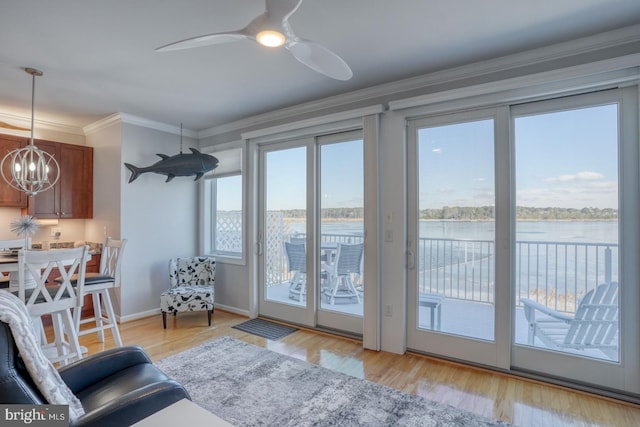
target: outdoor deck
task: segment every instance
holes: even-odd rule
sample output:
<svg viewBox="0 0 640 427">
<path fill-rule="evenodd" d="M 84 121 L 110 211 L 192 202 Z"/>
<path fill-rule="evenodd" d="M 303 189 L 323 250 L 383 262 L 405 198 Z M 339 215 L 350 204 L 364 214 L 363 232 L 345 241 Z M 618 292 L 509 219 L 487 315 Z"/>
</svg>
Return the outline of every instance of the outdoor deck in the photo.
<svg viewBox="0 0 640 427">
<path fill-rule="evenodd" d="M 492 333 L 494 326 L 493 308 L 492 304 L 449 298 L 443 298 L 441 305 L 441 324 L 440 331 L 450 334 L 470 337 L 486 340 L 493 340 Z M 335 311 L 349 315 L 362 316 L 363 312 L 363 304 L 356 302 L 355 298 L 341 300 L 332 305 L 322 299 L 321 309 Z M 296 299 L 290 299 L 288 281 L 277 285 L 269 286 L 266 299 L 293 305 L 303 305 Z M 526 345 L 527 341 L 527 324 L 522 307 L 516 307 L 515 316 L 515 343 Z M 420 329 L 432 330 L 430 311 L 428 307 L 419 307 Z M 578 351 L 564 350 L 579 355 L 609 360 L 607 356 L 599 350 L 590 350 Z M 544 344 L 536 340 L 536 347 L 545 348 Z"/>
</svg>

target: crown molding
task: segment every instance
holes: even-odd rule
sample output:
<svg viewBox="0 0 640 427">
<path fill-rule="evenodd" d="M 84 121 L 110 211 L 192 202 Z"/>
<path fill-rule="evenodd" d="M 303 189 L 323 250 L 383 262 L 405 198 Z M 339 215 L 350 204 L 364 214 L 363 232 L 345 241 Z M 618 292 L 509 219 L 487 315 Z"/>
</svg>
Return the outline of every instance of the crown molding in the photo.
<svg viewBox="0 0 640 427">
<path fill-rule="evenodd" d="M 479 104 L 489 103 L 522 101 L 528 98 L 552 94 L 558 94 L 574 92 L 582 90 L 599 89 L 629 83 L 637 82 L 640 78 L 640 54 L 632 54 L 627 56 L 533 74 L 492 82 L 469 86 L 401 99 L 389 102 L 389 110 L 393 111 L 426 105 L 430 105 L 474 97 L 492 95 L 488 99 L 478 100 Z"/>
<path fill-rule="evenodd" d="M 161 122 L 148 119 L 125 113 L 115 113 L 82 128 L 85 135 L 91 134 L 113 125 L 116 124 L 129 124 L 140 127 L 156 130 L 167 133 L 178 135 L 182 134 L 184 136 L 196 139 L 198 138 L 198 133 L 192 130 L 183 128 L 182 129 L 178 126 L 168 124 Z"/>
<path fill-rule="evenodd" d="M 98 132 L 107 128 L 113 125 L 121 123 L 121 115 L 118 113 L 116 113 L 111 115 L 90 124 L 85 126 L 82 128 L 85 135 L 89 135 L 93 133 Z"/>
<path fill-rule="evenodd" d="M 275 122 L 325 109 L 335 108 L 353 103 L 373 102 L 377 99 L 400 93 L 456 81 L 475 78 L 500 71 L 519 68 L 610 48 L 640 41 L 640 24 L 599 34 L 487 60 L 404 79 L 301 104 L 253 116 L 203 130 L 197 134 L 200 139 L 235 131 L 240 131 L 253 127 Z"/>
<path fill-rule="evenodd" d="M 361 120 L 364 116 L 383 113 L 385 109 L 383 105 L 375 105 L 367 107 L 312 118 L 270 127 L 247 132 L 241 134 L 242 139 L 252 139 L 306 128 L 353 119 L 357 119 Z"/>
<path fill-rule="evenodd" d="M 85 135 L 80 127 L 62 124 L 50 121 L 34 118 L 34 125 L 35 131 L 44 130 L 79 135 Z M 14 115 L 0 112 L 0 120 L 10 123 L 14 125 L 29 128 L 31 127 L 31 118 L 26 118 L 23 116 Z M 26 135 L 30 133 L 30 131 L 19 131 L 13 130 L 12 134 L 14 131 L 16 135 Z"/>
</svg>

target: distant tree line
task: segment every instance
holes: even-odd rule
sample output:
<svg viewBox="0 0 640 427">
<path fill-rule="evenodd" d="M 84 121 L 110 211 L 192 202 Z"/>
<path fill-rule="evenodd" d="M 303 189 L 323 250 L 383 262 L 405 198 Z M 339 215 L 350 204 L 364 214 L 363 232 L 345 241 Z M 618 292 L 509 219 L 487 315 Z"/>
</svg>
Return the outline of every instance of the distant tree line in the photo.
<svg viewBox="0 0 640 427">
<path fill-rule="evenodd" d="M 613 220 L 618 218 L 618 210 L 609 208 L 583 208 L 582 209 L 549 207 L 542 208 L 517 206 L 516 211 L 517 219 L 524 220 Z M 426 209 L 420 210 L 420 219 L 427 220 L 489 220 L 495 218 L 493 206 L 470 207 L 466 206 L 447 206 L 437 209 Z M 364 208 L 324 208 L 321 213 L 323 219 L 361 219 L 364 215 Z M 283 210 L 284 218 L 304 218 L 307 213 L 304 209 Z"/>
<path fill-rule="evenodd" d="M 606 208 L 602 209 L 598 208 L 566 208 L 548 207 L 542 208 L 532 207 L 516 206 L 516 218 L 522 220 L 610 220 L 619 218 L 617 209 Z M 492 206 L 472 207 L 446 206 L 440 209 L 425 209 L 420 211 L 420 219 L 443 220 L 487 220 L 495 218 L 494 207 Z"/>
<path fill-rule="evenodd" d="M 321 210 L 321 217 L 325 219 L 362 219 L 364 216 L 364 208 L 360 207 L 354 207 L 352 208 L 326 208 Z M 283 211 L 284 217 L 287 218 L 304 218 L 306 214 L 306 211 L 302 209 L 292 209 Z"/>
</svg>

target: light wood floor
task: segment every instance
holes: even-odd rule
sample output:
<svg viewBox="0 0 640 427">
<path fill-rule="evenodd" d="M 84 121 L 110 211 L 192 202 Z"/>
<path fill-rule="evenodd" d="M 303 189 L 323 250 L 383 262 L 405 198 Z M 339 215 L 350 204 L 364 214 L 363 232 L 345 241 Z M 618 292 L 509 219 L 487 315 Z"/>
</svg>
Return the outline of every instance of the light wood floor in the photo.
<svg viewBox="0 0 640 427">
<path fill-rule="evenodd" d="M 399 355 L 362 349 L 360 342 L 304 330 L 298 331 L 278 341 L 271 341 L 233 329 L 232 326 L 248 319 L 216 309 L 210 328 L 206 326 L 206 313 L 179 313 L 176 318 L 168 315 L 167 330 L 163 329 L 160 315 L 121 324 L 120 329 L 125 344 L 136 344 L 142 346 L 154 361 L 162 359 L 217 337 L 228 336 L 290 356 L 440 402 L 452 405 L 484 416 L 509 422 L 519 426 L 555 427 L 560 426 L 640 426 L 640 406 L 599 397 L 489 371 L 413 354 Z M 106 343 L 98 343 L 94 334 L 81 337 L 81 344 L 86 346 L 91 354 L 113 346 L 111 334 L 106 332 Z"/>
</svg>

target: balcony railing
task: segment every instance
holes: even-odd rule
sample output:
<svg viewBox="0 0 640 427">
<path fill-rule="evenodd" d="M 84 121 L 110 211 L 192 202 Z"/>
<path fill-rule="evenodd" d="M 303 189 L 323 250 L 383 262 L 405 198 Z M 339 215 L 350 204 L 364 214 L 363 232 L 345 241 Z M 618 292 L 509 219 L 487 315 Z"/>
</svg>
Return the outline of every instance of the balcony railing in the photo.
<svg viewBox="0 0 640 427">
<path fill-rule="evenodd" d="M 578 243 L 551 241 L 517 241 L 515 253 L 515 303 L 520 306 L 520 298 L 530 298 L 556 310 L 571 313 L 575 311 L 575 305 L 585 293 L 602 283 L 609 283 L 617 280 L 618 245 L 613 243 Z M 495 285 L 495 259 L 494 242 L 485 240 L 443 239 L 420 238 L 419 243 L 419 292 L 435 293 L 451 298 L 479 302 L 494 303 Z"/>
<path fill-rule="evenodd" d="M 556 310 L 568 313 L 574 313 L 576 304 L 584 294 L 599 284 L 617 281 L 618 245 L 613 243 L 578 243 L 551 241 L 517 241 L 514 258 L 515 270 L 515 283 L 514 296 L 516 305 L 521 307 L 520 298 L 530 298 Z M 439 294 L 454 299 L 493 304 L 495 295 L 495 246 L 493 241 L 440 238 L 420 238 L 419 242 L 418 273 L 418 284 L 420 292 Z M 303 233 L 273 235 L 269 250 L 271 255 L 268 267 L 268 285 L 279 284 L 289 279 L 282 242 L 295 238 L 305 238 Z M 321 235 L 322 242 L 361 243 L 365 239 L 360 235 L 336 234 Z"/>
<path fill-rule="evenodd" d="M 614 243 L 543 241 L 517 241 L 514 256 L 514 298 L 516 306 L 521 306 L 520 299 L 529 298 L 556 310 L 568 313 L 574 313 L 576 304 L 584 294 L 599 284 L 618 281 L 618 245 Z M 440 238 L 420 238 L 418 245 L 418 284 L 420 292 L 439 294 L 452 299 L 493 304 L 495 295 L 495 243 L 491 240 Z M 304 239 L 306 234 L 293 232 L 280 212 L 269 212 L 265 251 L 268 257 L 265 269 L 267 286 L 279 284 L 289 279 L 283 242 L 293 239 Z M 364 241 L 362 234 L 325 233 L 321 235 L 321 242 L 360 243 Z"/>
</svg>

